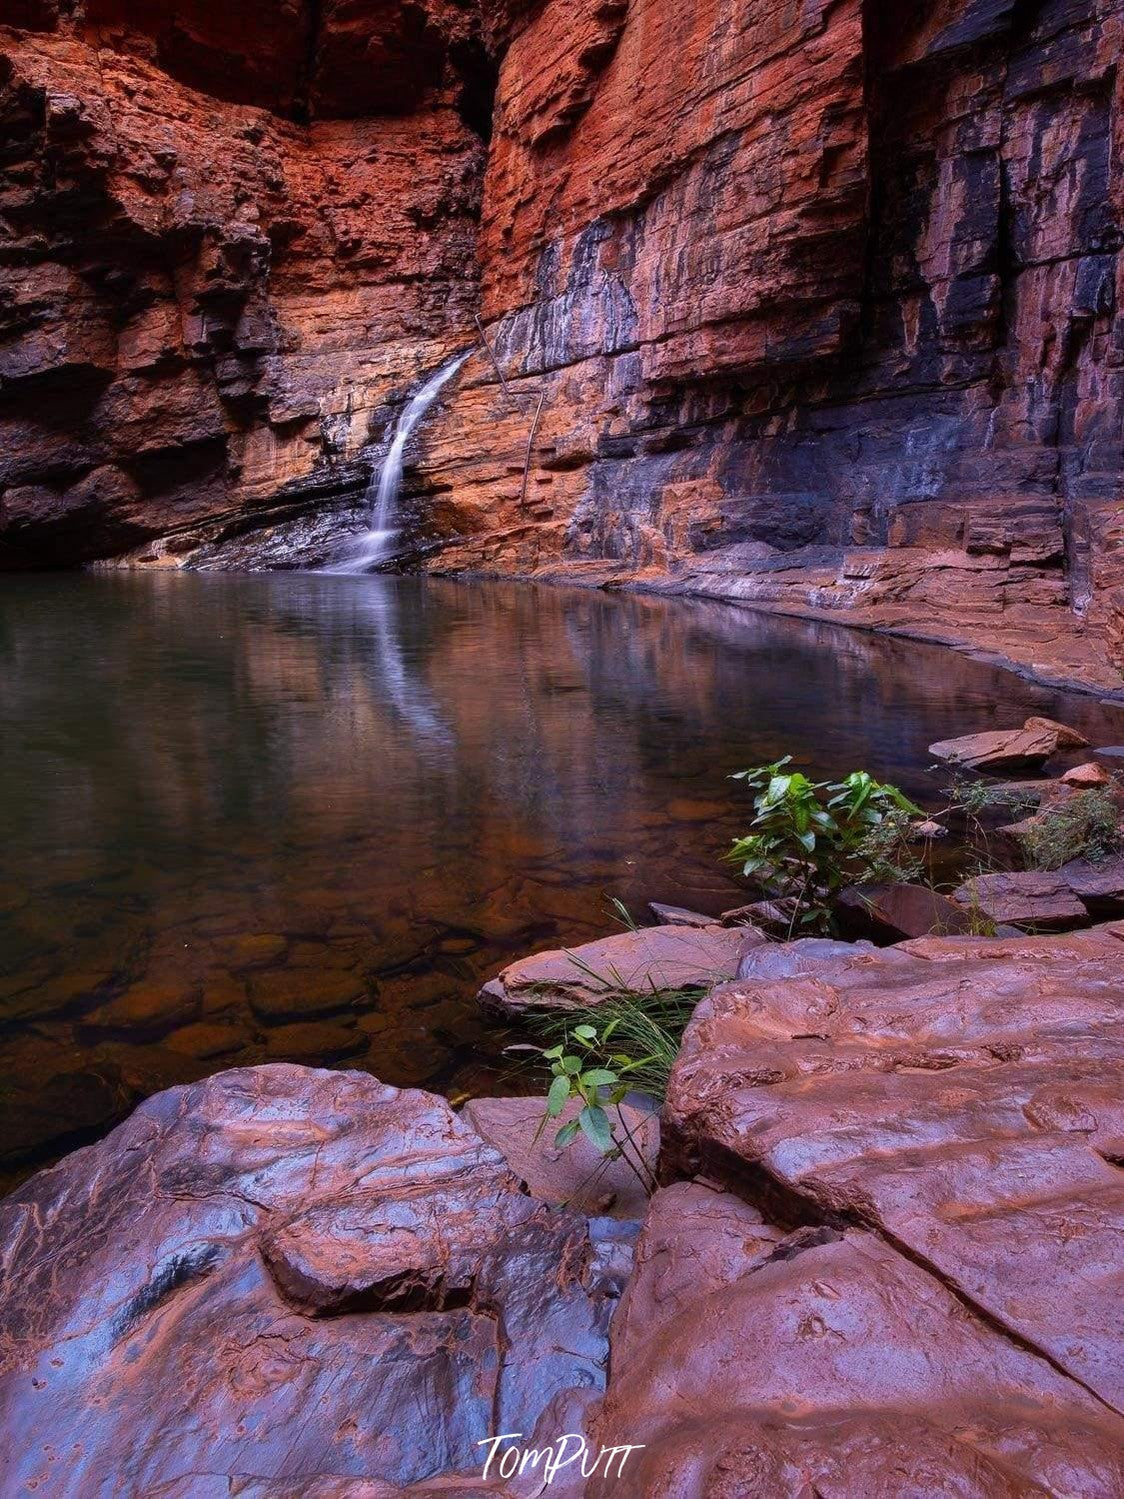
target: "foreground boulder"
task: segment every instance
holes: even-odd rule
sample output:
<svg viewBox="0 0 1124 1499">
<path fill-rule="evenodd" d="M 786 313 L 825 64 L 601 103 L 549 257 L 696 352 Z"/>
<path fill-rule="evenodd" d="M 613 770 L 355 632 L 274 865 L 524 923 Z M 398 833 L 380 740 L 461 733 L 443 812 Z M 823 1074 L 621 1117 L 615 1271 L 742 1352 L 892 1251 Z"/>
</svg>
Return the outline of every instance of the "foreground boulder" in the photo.
<svg viewBox="0 0 1124 1499">
<path fill-rule="evenodd" d="M 1124 923 L 1066 936 L 1010 939 L 926 938 L 878 953 L 824 950 L 802 955 L 800 942 L 754 975 L 716 989 L 697 1009 L 672 1076 L 664 1120 L 667 1169 L 729 1176 L 797 1221 L 872 1228 L 955 1295 L 961 1305 L 1033 1354 L 1042 1377 L 1059 1370 L 1081 1408 L 1085 1392 L 1117 1411 L 1124 1408 L 1124 1255 L 1124 1181 L 1119 1165 L 1124 1147 Z M 822 1359 L 834 1357 L 833 1318 L 808 1311 L 793 1347 L 816 1346 Z M 1118 1493 L 1112 1486 L 1066 1483 L 1052 1491 Z M 910 1383 L 905 1364 L 887 1379 Z"/>
<path fill-rule="evenodd" d="M 568 950 L 552 950 L 516 961 L 483 987 L 479 997 L 486 1006 L 515 1014 L 534 1009 L 577 1009 L 594 1006 L 622 993 L 691 987 L 708 987 L 734 976 L 744 952 L 767 941 L 763 933 L 751 928 L 730 929 L 717 925 L 706 927 L 661 926 L 626 932 Z"/>
<path fill-rule="evenodd" d="M 939 759 L 974 770 L 1007 771 L 1038 768 L 1061 750 L 1087 747 L 1088 741 L 1080 734 L 1067 726 L 1046 718 L 1032 717 L 1027 719 L 1022 728 L 979 733 L 936 743 L 930 746 L 930 753 Z"/>
<path fill-rule="evenodd" d="M 500 1429 L 528 1432 L 569 1419 L 549 1412 L 596 1393 L 604 1383 L 607 1329 L 630 1258 L 631 1227 L 552 1211 L 527 1195 L 502 1158 L 439 1098 L 384 1086 L 366 1075 L 272 1066 L 232 1072 L 152 1097 L 106 1139 L 42 1173 L 1 1204 L 0 1431 L 6 1493 L 39 1491 L 52 1496 L 348 1492 L 348 1478 L 402 1486 L 457 1474 L 480 1477 L 482 1441 Z"/>
<path fill-rule="evenodd" d="M 586 1494 L 622 1498 L 800 1499 L 814 1494 L 847 1499 L 900 1499 L 941 1494 L 1012 1499 L 1016 1495 L 1110 1496 L 1124 1491 L 1123 1424 L 1074 1380 L 970 1312 L 957 1292 L 867 1230 L 806 1227 L 789 1234 L 737 1196 L 698 1184 L 677 1184 L 657 1194 L 637 1251 L 636 1270 L 612 1328 L 612 1377 L 607 1398 L 593 1424 L 594 1448 L 643 1443 L 619 1483 L 594 1479 Z"/>
</svg>

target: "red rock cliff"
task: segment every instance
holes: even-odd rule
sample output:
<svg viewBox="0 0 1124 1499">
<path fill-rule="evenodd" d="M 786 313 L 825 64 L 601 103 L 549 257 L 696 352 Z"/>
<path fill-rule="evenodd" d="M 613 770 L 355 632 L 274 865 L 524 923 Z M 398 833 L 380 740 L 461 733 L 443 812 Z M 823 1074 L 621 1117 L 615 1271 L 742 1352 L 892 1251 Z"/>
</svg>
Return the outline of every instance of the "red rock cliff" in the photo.
<svg viewBox="0 0 1124 1499">
<path fill-rule="evenodd" d="M 15 29 L 0 30 L 0 107 L 4 119 L 0 220 L 0 542 L 9 563 L 66 563 L 113 555 L 156 537 L 172 556 L 226 530 L 261 526 L 365 478 L 346 467 L 378 427 L 381 406 L 464 340 L 477 302 L 474 239 L 484 149 L 473 121 L 472 82 L 457 64 L 483 55 L 472 12 L 441 0 L 413 5 L 257 0 L 233 6 L 198 0 L 157 7 L 140 0 L 91 0 L 75 5 L 18 0 Z"/>
<path fill-rule="evenodd" d="M 874 622 L 974 623 L 977 635 L 1032 629 L 1044 640 L 1083 619 L 1093 637 L 1119 641 L 1124 573 L 1124 418 L 1122 0 L 809 0 L 805 3 L 639 0 L 433 0 L 401 7 L 368 0 L 219 7 L 208 0 L 178 0 L 155 26 L 142 0 L 20 0 L 13 30 L 1 32 L 7 121 L 0 361 L 6 403 L 0 529 L 12 556 L 34 561 L 114 555 L 144 542 L 210 564 L 313 556 L 370 469 L 359 453 L 384 437 L 394 398 L 474 333 L 479 308 L 507 386 L 479 356 L 427 428 L 409 482 L 428 556 L 440 567 L 620 578 L 801 608 L 859 611 Z"/>
</svg>

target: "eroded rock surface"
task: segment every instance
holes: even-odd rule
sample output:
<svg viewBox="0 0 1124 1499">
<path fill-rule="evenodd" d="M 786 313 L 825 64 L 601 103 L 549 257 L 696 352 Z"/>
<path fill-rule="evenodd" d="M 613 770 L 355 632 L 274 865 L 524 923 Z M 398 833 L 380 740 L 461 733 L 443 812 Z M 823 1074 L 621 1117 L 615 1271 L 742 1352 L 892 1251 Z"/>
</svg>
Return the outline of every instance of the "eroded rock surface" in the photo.
<svg viewBox="0 0 1124 1499">
<path fill-rule="evenodd" d="M 665 1119 L 670 1165 L 725 1175 L 798 1220 L 873 1228 L 980 1315 L 1107 1407 L 1124 1408 L 1122 1299 L 1124 1191 L 1119 1162 L 1124 1151 L 1124 927 L 1114 924 L 1070 936 L 1013 939 L 925 938 L 880 953 L 789 950 L 789 963 L 716 989 L 695 1014 L 673 1075 Z"/>
<path fill-rule="evenodd" d="M 807 1228 L 786 1234 L 732 1194 L 680 1183 L 657 1194 L 637 1251 L 637 1268 L 612 1329 L 612 1381 L 593 1430 L 597 1443 L 645 1443 L 619 1481 L 593 1480 L 587 1493 L 599 1496 L 755 1496 L 786 1499 L 813 1493 L 891 1499 L 907 1494 L 963 1493 L 990 1499 L 1030 1493 L 1109 1496 L 1124 1483 L 1120 1443 L 1123 1422 L 1044 1359 L 1000 1335 L 936 1278 L 868 1231 Z"/>
<path fill-rule="evenodd" d="M 348 1480 L 403 1486 L 481 1473 L 479 1442 L 499 1430 L 533 1431 L 555 1402 L 583 1401 L 603 1387 L 608 1322 L 630 1259 L 632 1228 L 553 1211 L 527 1196 L 500 1156 L 438 1098 L 384 1087 L 368 1076 L 275 1065 L 229 1073 L 149 1099 L 107 1139 L 39 1175 L 0 1205 L 0 1428 L 5 1491 L 71 1496 L 101 1494 L 352 1492 Z"/>
</svg>

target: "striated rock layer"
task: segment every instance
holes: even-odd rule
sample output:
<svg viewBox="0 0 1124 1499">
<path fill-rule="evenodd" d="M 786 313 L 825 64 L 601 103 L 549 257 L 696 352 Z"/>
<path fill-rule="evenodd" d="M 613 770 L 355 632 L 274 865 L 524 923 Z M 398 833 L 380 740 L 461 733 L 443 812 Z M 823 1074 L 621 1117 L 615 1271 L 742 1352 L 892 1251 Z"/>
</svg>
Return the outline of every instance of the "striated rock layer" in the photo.
<svg viewBox="0 0 1124 1499">
<path fill-rule="evenodd" d="M 0 106 L 6 124 L 0 221 L 0 542 L 9 566 L 123 557 L 214 566 L 294 565 L 324 558 L 347 525 L 405 390 L 457 348 L 474 342 L 479 310 L 505 383 L 481 349 L 429 422 L 407 478 L 414 555 L 442 568 L 633 582 L 985 644 L 1043 673 L 1120 689 L 1124 584 L 1124 318 L 1121 297 L 1124 0 L 945 0 L 933 7 L 879 0 L 670 4 L 665 0 L 287 0 L 281 7 L 180 0 L 163 7 L 117 0 L 10 0 L 0 38 Z"/>
<path fill-rule="evenodd" d="M 0 33 L 0 560 L 11 566 L 73 563 L 112 556 L 157 539 L 156 556 L 189 556 L 211 540 L 275 524 L 289 514 L 320 514 L 364 489 L 370 464 L 352 461 L 387 424 L 390 403 L 466 340 L 477 298 L 473 243 L 483 152 L 468 79 L 457 64 L 481 49 L 471 12 L 439 0 L 398 17 L 398 6 L 360 7 L 303 0 L 224 7 L 200 0 L 160 8 L 127 0 L 92 0 L 76 7 L 37 2 Z"/>
<path fill-rule="evenodd" d="M 1106 627 L 1120 667 L 1121 495 L 1124 368 L 1119 154 L 1124 137 L 1120 0 L 903 6 L 884 0 L 826 0 L 800 5 L 551 0 L 521 22 L 502 65 L 480 252 L 489 333 L 510 381 L 510 395 L 470 379 L 430 444 L 424 471 L 435 496 L 433 532 L 452 539 L 441 564 L 643 583 L 975 639 L 1106 687 L 1120 684 L 1103 651 Z M 1078 617 L 1096 642 L 1083 669 L 1058 641 Z"/>
</svg>

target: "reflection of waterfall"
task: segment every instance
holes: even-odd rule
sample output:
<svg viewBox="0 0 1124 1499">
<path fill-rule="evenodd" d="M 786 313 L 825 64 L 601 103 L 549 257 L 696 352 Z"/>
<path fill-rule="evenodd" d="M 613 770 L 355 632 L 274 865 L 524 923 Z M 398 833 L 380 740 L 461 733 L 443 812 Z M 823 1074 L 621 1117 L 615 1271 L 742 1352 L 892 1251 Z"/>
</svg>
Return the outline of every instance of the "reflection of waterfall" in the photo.
<svg viewBox="0 0 1124 1499">
<path fill-rule="evenodd" d="M 417 672 L 408 671 L 403 645 L 397 595 L 380 590 L 373 592 L 362 591 L 363 613 L 369 617 L 374 629 L 381 684 L 391 705 L 399 716 L 413 731 L 418 744 L 435 744 L 447 749 L 455 744 L 454 736 L 437 711 L 432 698 Z"/>
<path fill-rule="evenodd" d="M 378 474 L 377 483 L 373 476 L 368 492 L 369 530 L 355 537 L 346 555 L 321 570 L 333 574 L 360 574 L 368 572 L 391 557 L 395 538 L 398 502 L 403 476 L 405 451 L 409 441 L 444 386 L 460 369 L 472 353 L 471 349 L 446 363 L 431 376 L 411 398 L 398 419 L 389 450 Z"/>
</svg>

